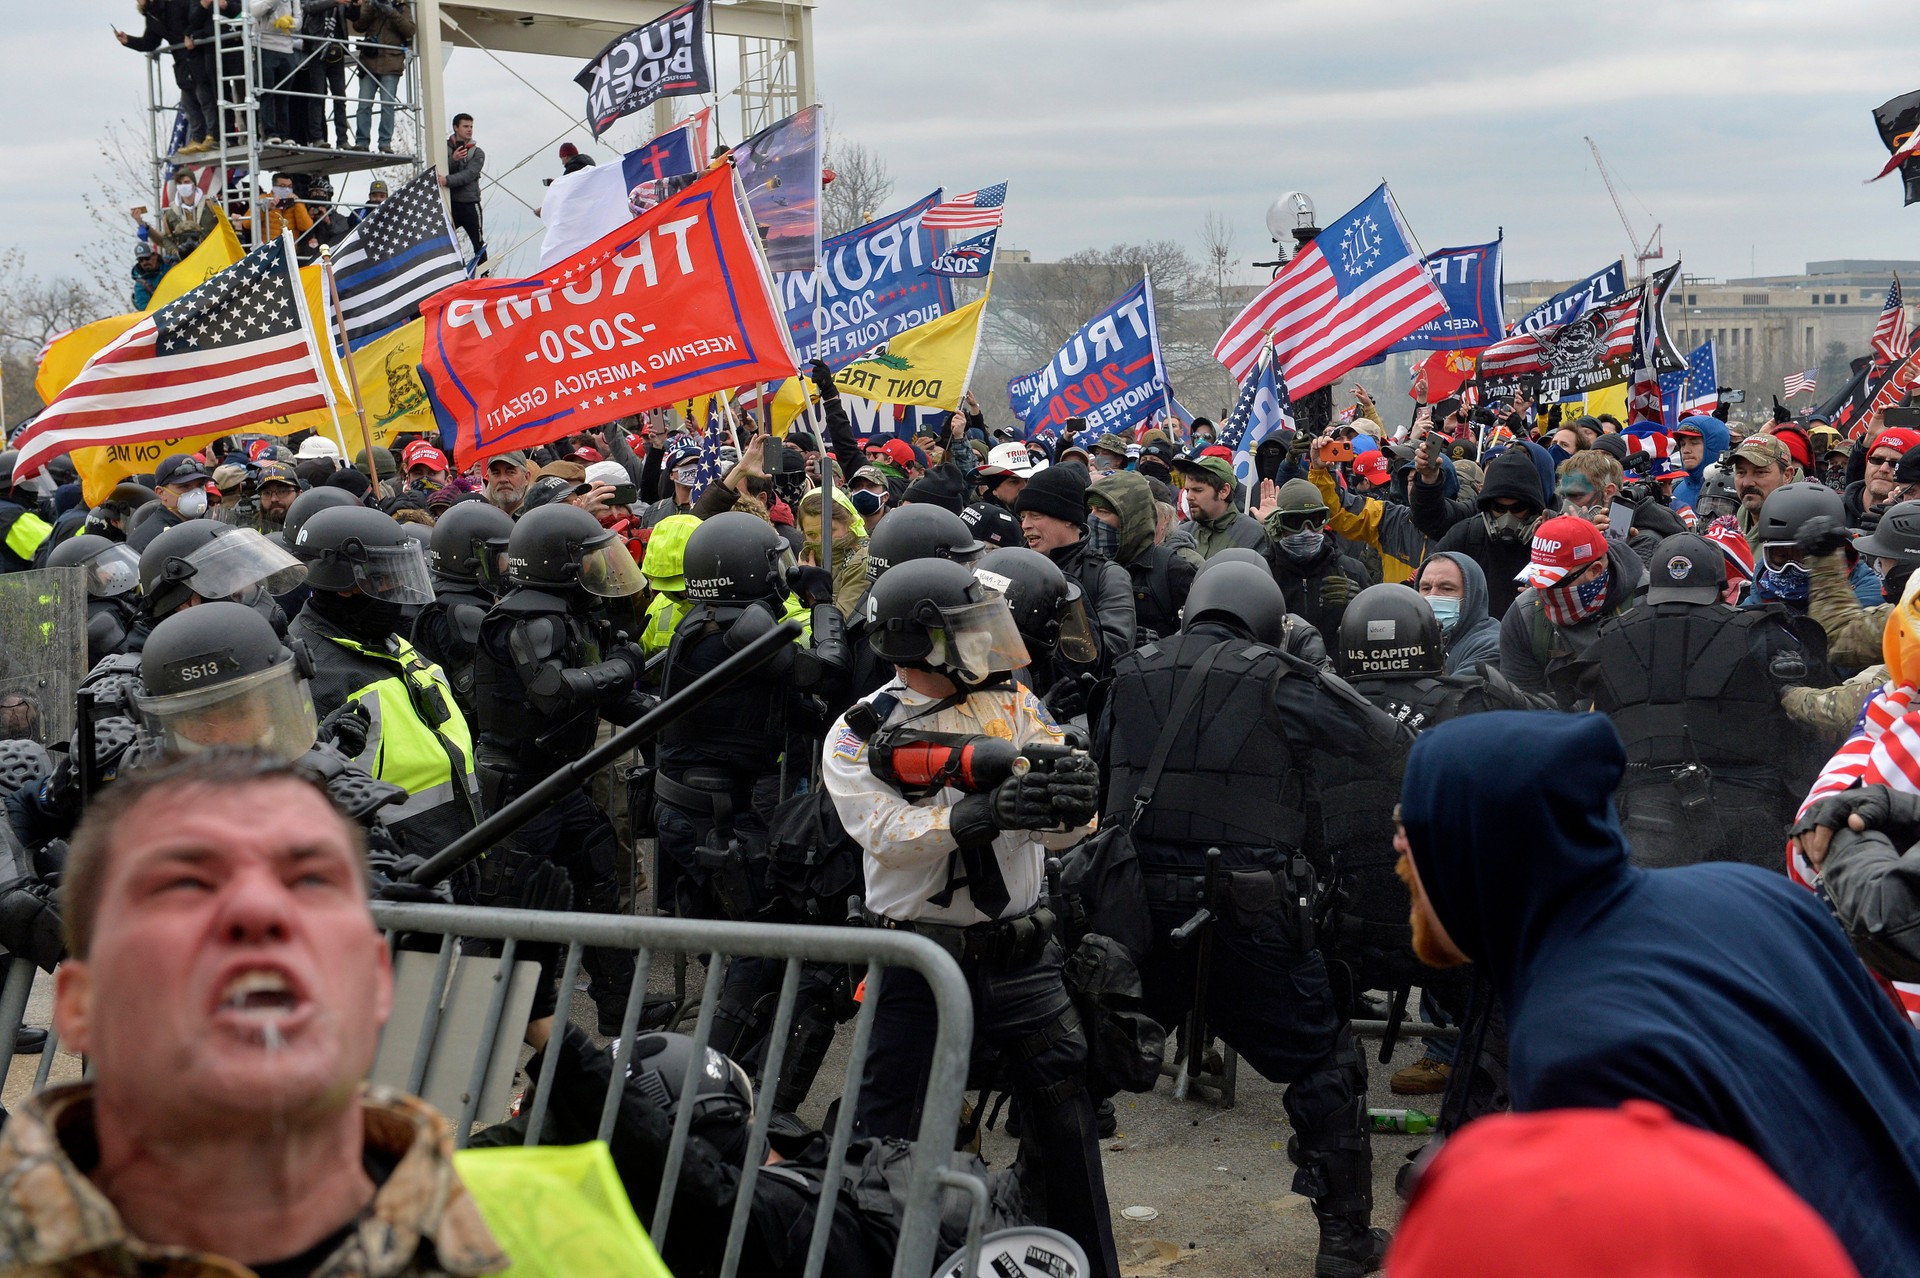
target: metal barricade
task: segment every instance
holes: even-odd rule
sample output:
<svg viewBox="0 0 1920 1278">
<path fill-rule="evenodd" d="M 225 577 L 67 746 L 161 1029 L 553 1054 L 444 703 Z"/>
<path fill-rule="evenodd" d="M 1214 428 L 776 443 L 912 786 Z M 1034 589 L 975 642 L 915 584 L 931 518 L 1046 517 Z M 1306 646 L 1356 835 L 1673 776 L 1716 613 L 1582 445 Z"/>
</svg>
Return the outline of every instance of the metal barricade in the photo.
<svg viewBox="0 0 1920 1278">
<path fill-rule="evenodd" d="M 938 1255 L 942 1189 L 955 1188 L 971 1199 L 964 1274 L 974 1272 L 987 1199 L 983 1183 L 948 1168 L 959 1121 L 973 1031 L 971 995 L 955 961 L 934 943 L 911 933 L 873 929 L 760 925 L 687 919 L 376 903 L 375 920 L 389 935 L 439 933 L 428 997 L 414 1001 L 418 1016 L 390 1019 L 382 1038 L 379 1070 L 396 1068 L 388 1040 L 413 1044 L 402 1081 L 414 1093 L 447 1078 L 448 1060 L 466 1070 L 455 1121 L 457 1142 L 465 1146 L 489 1096 L 498 1096 L 517 1063 L 520 1027 L 531 992 L 527 962 L 515 963 L 519 946 L 530 943 L 565 945 L 560 997 L 569 999 L 587 947 L 634 950 L 637 974 L 624 1011 L 610 1085 L 600 1111 L 598 1139 L 612 1134 L 654 953 L 705 955 L 708 967 L 681 1094 L 692 1096 L 712 1030 L 725 959 L 753 957 L 785 961 L 775 1017 L 767 1042 L 763 1079 L 779 1079 L 794 1015 L 803 961 L 865 964 L 865 996 L 853 1023 L 852 1044 L 804 1270 L 806 1278 L 822 1273 L 882 980 L 890 967 L 910 968 L 926 980 L 933 994 L 938 1018 L 925 1102 L 912 1148 L 909 1190 L 892 1272 L 896 1278 L 922 1278 L 945 1256 Z M 761 1105 L 754 1116 L 724 1253 L 722 1278 L 738 1273 L 752 1196 L 766 1150 L 771 1106 Z M 664 1247 L 695 1106 L 678 1107 L 650 1231 L 656 1246 Z M 526 1143 L 535 1143 L 544 1127 L 559 1051 L 547 1051 L 528 1116 Z M 457 971 L 477 961 L 459 950 L 461 937 L 498 941 L 498 959 L 481 959 L 480 978 L 467 977 L 465 997 L 456 995 Z M 0 1017 L 10 1007 L 0 994 Z"/>
</svg>

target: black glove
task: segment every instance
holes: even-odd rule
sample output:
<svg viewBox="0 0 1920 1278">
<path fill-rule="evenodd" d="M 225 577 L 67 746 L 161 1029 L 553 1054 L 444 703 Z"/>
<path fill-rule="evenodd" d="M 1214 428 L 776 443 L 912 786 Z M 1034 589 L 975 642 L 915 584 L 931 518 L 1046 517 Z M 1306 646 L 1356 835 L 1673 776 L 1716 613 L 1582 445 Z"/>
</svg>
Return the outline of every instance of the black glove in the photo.
<svg viewBox="0 0 1920 1278">
<path fill-rule="evenodd" d="M 1053 812 L 1063 825 L 1071 827 L 1087 823 L 1098 811 L 1100 800 L 1098 765 L 1089 757 L 1077 755 L 1056 762 L 1045 775 L 1048 796 Z"/>
<path fill-rule="evenodd" d="M 1842 520 L 1830 516 L 1820 515 L 1805 520 L 1796 534 L 1795 543 L 1805 555 L 1824 556 L 1844 549 L 1851 542 Z M 1878 514 L 1869 512 L 1862 515 L 1863 523 L 1868 513 L 1877 522 Z"/>
<path fill-rule="evenodd" d="M 637 683 L 645 669 L 647 658 L 643 649 L 631 642 L 622 642 L 615 645 L 608 653 L 606 659 L 610 661 L 619 661 L 628 666 L 631 672 L 631 678 Z"/>
<path fill-rule="evenodd" d="M 837 392 L 832 373 L 825 361 L 816 358 L 809 366 L 809 376 L 823 397 L 834 396 Z"/>
<path fill-rule="evenodd" d="M 1089 680 L 1073 677 L 1060 679 L 1043 699 L 1043 706 L 1058 724 L 1087 713 Z"/>
<path fill-rule="evenodd" d="M 327 716 L 319 725 L 318 739 L 335 747 L 342 754 L 350 758 L 358 757 L 366 749 L 372 722 L 368 713 L 358 701 L 349 701 Z"/>
<path fill-rule="evenodd" d="M 997 786 L 989 795 L 993 823 L 999 830 L 1028 830 L 1048 828 L 1057 825 L 1060 820 L 1053 810 L 1047 773 L 1030 772 L 1023 775 L 1013 777 Z"/>
<path fill-rule="evenodd" d="M 446 880 L 426 884 L 414 883 L 411 876 L 426 860 L 416 853 L 393 858 L 388 864 L 372 867 L 373 880 L 370 896 L 375 901 L 409 904 L 452 904 L 454 900 Z"/>
<path fill-rule="evenodd" d="M 797 565 L 789 571 L 787 585 L 809 608 L 834 602 L 834 576 L 824 568 L 812 565 Z"/>
<path fill-rule="evenodd" d="M 1857 521 L 1859 529 L 1864 533 L 1871 533 L 1875 531 L 1885 511 L 1884 507 L 1861 511 Z"/>
<path fill-rule="evenodd" d="M 530 910 L 562 912 L 570 910 L 573 904 L 573 891 L 568 874 L 558 863 L 543 857 L 534 857 L 524 863 L 515 886 L 518 907 Z"/>
<path fill-rule="evenodd" d="M 1304 430 L 1297 430 L 1289 445 L 1287 452 L 1290 459 L 1296 461 L 1305 456 L 1312 444 L 1314 437 Z"/>
<path fill-rule="evenodd" d="M 50 973 L 65 955 L 60 916 L 56 905 L 54 888 L 42 881 L 22 876 L 0 886 L 0 941 L 11 953 L 27 959 Z"/>
<path fill-rule="evenodd" d="M 1884 785 L 1865 785 L 1823 798 L 1808 808 L 1806 812 L 1789 830 L 1789 836 L 1796 839 L 1818 827 L 1836 830 L 1848 829 L 1850 816 L 1859 816 L 1866 829 L 1889 832 L 1896 843 L 1906 843 L 1920 833 L 1920 795 L 1894 791 Z"/>
<path fill-rule="evenodd" d="M 1329 608 L 1342 608 L 1352 599 L 1354 592 L 1353 584 L 1342 575 L 1335 573 L 1322 579 L 1319 595 L 1322 606 Z"/>
</svg>

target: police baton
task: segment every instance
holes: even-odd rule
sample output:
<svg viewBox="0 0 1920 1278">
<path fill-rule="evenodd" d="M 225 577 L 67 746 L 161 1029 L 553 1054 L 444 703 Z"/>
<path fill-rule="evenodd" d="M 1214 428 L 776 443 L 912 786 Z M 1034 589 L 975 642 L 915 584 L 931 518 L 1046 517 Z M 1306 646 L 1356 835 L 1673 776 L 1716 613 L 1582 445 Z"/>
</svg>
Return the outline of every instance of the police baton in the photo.
<svg viewBox="0 0 1920 1278">
<path fill-rule="evenodd" d="M 788 620 L 762 635 L 681 690 L 662 700 L 650 711 L 577 760 L 565 764 L 416 867 L 408 880 L 419 885 L 432 885 L 448 877 L 527 824 L 563 793 L 574 788 L 640 741 L 654 735 L 772 659 L 783 647 L 804 633 L 798 622 Z"/>
<path fill-rule="evenodd" d="M 1182 1030 L 1183 1048 L 1182 1064 L 1176 1076 L 1173 1093 L 1175 1099 L 1184 1100 L 1204 1069 L 1206 1041 L 1210 1036 L 1206 1012 L 1209 991 L 1214 931 L 1218 920 L 1218 879 L 1223 853 L 1218 847 L 1208 849 L 1201 898 L 1194 915 L 1171 934 L 1170 941 L 1175 948 L 1185 948 L 1197 935 L 1198 941 L 1191 1006 Z"/>
</svg>

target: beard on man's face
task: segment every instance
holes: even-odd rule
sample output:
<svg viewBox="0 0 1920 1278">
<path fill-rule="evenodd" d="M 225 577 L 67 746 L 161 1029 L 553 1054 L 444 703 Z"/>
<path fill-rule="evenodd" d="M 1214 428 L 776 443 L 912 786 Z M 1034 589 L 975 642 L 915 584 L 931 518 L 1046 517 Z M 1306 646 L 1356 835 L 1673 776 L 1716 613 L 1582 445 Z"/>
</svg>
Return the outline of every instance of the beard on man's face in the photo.
<svg viewBox="0 0 1920 1278">
<path fill-rule="evenodd" d="M 1396 864 L 1396 874 L 1408 888 L 1411 897 L 1410 918 L 1413 954 L 1423 963 L 1434 968 L 1448 968 L 1461 966 L 1471 962 L 1452 946 L 1442 941 L 1431 905 L 1416 882 L 1410 853 L 1402 852 Z"/>
</svg>

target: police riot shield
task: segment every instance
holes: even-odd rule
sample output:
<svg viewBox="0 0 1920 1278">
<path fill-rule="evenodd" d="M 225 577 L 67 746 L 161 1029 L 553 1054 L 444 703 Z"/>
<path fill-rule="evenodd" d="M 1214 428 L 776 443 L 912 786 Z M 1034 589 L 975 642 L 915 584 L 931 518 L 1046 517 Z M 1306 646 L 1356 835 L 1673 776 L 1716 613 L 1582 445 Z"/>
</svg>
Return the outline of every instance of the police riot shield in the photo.
<svg viewBox="0 0 1920 1278">
<path fill-rule="evenodd" d="M 87 595 L 85 571 L 78 566 L 0 574 L 0 739 L 29 739 L 48 747 L 70 742 L 77 723 L 77 692 L 87 670 Z"/>
</svg>

